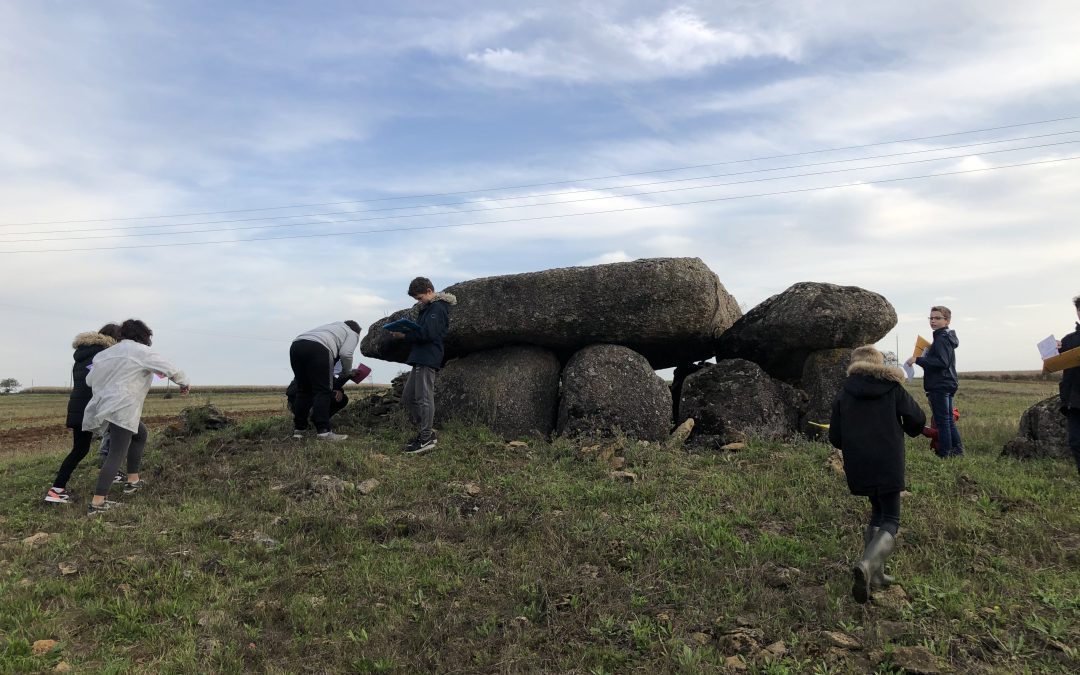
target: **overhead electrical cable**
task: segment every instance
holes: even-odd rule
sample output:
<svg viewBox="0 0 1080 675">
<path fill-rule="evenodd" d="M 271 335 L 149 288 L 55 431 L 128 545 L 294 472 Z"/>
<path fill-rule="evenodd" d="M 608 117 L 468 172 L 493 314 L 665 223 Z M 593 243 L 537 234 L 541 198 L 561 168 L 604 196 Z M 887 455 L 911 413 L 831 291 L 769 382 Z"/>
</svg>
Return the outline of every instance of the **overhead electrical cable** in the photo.
<svg viewBox="0 0 1080 675">
<path fill-rule="evenodd" d="M 767 168 L 630 184 L 600 188 L 580 188 L 569 190 L 535 194 L 482 198 L 484 202 L 533 199 L 607 190 L 619 190 L 732 176 L 746 175 L 887 158 L 952 150 L 1080 133 L 1080 129 L 1045 134 L 893 153 Z M 407 206 L 387 207 L 357 211 L 333 211 L 329 212 L 190 222 L 147 225 L 131 225 L 111 227 L 96 227 L 76 229 L 42 230 L 19 232 L 0 232 L 0 237 L 27 235 L 122 231 L 187 227 L 202 225 L 228 224 L 289 219 L 374 213 L 389 211 L 427 209 L 478 204 L 477 200 Z M 1002 152 L 1045 147 L 1048 145 L 1035 145 L 1003 150 Z M 351 221 L 315 221 L 311 223 L 299 223 L 317 225 L 326 222 L 355 222 Z M 991 152 L 965 153 L 967 154 L 989 154 Z M 10 242 L 38 240 L 6 240 Z M 526 204 L 519 207 L 534 206 L 538 204 Z M 418 215 L 438 215 L 429 212 Z M 165 234 L 184 234 L 178 232 Z"/>
<path fill-rule="evenodd" d="M 70 220 L 38 221 L 0 224 L 0 227 L 111 222 L 189 217 L 317 207 L 451 196 L 577 183 L 705 168 L 741 163 L 779 159 L 834 152 L 854 150 L 893 144 L 921 141 L 1060 122 L 1080 119 L 1079 115 L 940 134 L 854 145 L 717 162 L 603 176 L 468 190 L 352 200 L 275 206 L 254 208 L 157 215 Z"/>
<path fill-rule="evenodd" d="M 314 233 L 234 240 L 224 240 L 107 246 L 105 247 L 0 251 L 0 255 L 9 254 L 44 253 L 158 248 L 225 244 L 248 244 L 253 242 L 313 238 L 321 238 L 442 229 L 463 227 L 540 221 L 567 218 L 639 211 L 774 196 L 802 193 L 843 188 L 959 175 L 1064 162 L 1078 160 L 1080 156 L 1067 157 L 1005 165 L 930 174 L 863 181 L 826 186 L 820 186 L 746 195 L 738 195 L 672 203 L 619 208 L 598 211 L 514 218 L 501 220 L 414 226 L 410 227 L 327 233 Z"/>
<path fill-rule="evenodd" d="M 1077 143 L 1078 139 L 1025 147 L 964 154 L 947 157 L 914 160 L 862 167 L 853 167 L 781 176 L 777 176 L 696 186 L 688 186 L 624 194 L 605 195 L 569 200 L 526 205 L 512 205 L 448 211 L 437 213 L 405 214 L 317 221 L 304 223 L 284 223 L 222 228 L 212 228 L 174 232 L 145 232 L 129 234 L 109 234 L 68 237 L 55 237 L 7 240 L 0 243 L 19 243 L 91 240 L 89 239 L 177 236 L 192 234 L 331 225 L 358 222 L 368 222 L 472 213 L 511 209 L 522 209 L 546 206 L 560 206 L 578 203 L 697 190 L 849 172 L 894 167 L 914 164 L 961 159 L 976 156 L 995 154 Z"/>
</svg>

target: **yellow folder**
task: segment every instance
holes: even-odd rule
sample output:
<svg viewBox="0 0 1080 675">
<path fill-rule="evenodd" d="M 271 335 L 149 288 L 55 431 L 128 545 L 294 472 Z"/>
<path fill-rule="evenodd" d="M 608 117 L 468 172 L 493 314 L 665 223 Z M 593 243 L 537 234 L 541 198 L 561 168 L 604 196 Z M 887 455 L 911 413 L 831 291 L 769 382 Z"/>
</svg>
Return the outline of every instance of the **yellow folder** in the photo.
<svg viewBox="0 0 1080 675">
<path fill-rule="evenodd" d="M 1044 370 L 1048 372 L 1057 372 L 1069 368 L 1080 367 L 1080 347 L 1076 347 L 1044 360 L 1043 363 Z"/>
<path fill-rule="evenodd" d="M 917 358 L 921 356 L 925 353 L 926 349 L 931 346 L 931 342 L 930 342 L 921 336 L 917 336 L 913 357 Z"/>
</svg>

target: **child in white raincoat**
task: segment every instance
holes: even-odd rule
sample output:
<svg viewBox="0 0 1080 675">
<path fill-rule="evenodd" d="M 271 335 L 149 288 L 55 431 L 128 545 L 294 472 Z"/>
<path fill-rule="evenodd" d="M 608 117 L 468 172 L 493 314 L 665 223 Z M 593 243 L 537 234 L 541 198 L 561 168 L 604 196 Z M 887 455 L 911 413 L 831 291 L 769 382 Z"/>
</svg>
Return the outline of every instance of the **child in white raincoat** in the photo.
<svg viewBox="0 0 1080 675">
<path fill-rule="evenodd" d="M 93 396 L 85 410 L 83 418 L 83 431 L 108 431 L 111 437 L 110 451 L 101 469 L 93 497 L 88 509 L 89 514 L 106 511 L 119 504 L 105 499 L 122 462 L 127 459 L 127 476 L 123 494 L 133 494 L 146 486 L 138 476 L 139 465 L 147 438 L 147 427 L 140 421 L 144 401 L 155 375 L 167 377 L 180 386 L 180 393 L 186 396 L 189 390 L 189 381 L 182 371 L 150 349 L 152 331 L 141 320 L 129 319 L 121 325 L 121 342 L 96 354 L 86 383 L 93 389 Z"/>
</svg>

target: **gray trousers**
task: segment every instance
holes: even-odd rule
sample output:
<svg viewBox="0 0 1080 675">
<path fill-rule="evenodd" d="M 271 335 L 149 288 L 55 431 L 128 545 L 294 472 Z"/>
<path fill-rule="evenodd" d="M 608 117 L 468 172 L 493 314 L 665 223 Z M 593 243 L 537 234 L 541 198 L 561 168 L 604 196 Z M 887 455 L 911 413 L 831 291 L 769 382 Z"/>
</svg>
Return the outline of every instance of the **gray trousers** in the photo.
<svg viewBox="0 0 1080 675">
<path fill-rule="evenodd" d="M 425 440 L 431 436 L 435 408 L 434 401 L 434 388 L 436 369 L 430 367 L 417 365 L 413 367 L 404 387 L 402 400 L 408 414 L 410 423 L 419 428 L 419 437 Z"/>
<path fill-rule="evenodd" d="M 126 458 L 127 473 L 138 473 L 139 468 L 148 433 L 146 426 L 140 422 L 137 434 L 109 422 L 108 431 L 111 440 L 108 454 L 101 468 L 95 490 L 95 496 L 107 496 L 114 477 L 118 472 L 122 463 Z"/>
</svg>

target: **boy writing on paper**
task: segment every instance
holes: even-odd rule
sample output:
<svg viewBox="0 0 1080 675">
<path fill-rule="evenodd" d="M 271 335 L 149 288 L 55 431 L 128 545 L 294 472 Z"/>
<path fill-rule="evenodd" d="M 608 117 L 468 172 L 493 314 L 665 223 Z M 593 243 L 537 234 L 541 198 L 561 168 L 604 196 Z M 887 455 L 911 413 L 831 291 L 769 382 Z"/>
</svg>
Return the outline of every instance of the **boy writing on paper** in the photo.
<svg viewBox="0 0 1080 675">
<path fill-rule="evenodd" d="M 1065 369 L 1059 387 L 1061 412 L 1066 416 L 1068 443 L 1080 473 L 1080 366 Z M 1075 331 L 1062 338 L 1058 346 L 1060 351 L 1066 351 L 1080 346 L 1080 295 L 1073 298 L 1073 303 L 1077 313 L 1078 322 Z"/>
<path fill-rule="evenodd" d="M 958 380 L 955 363 L 955 351 L 959 343 L 957 336 L 949 327 L 951 320 L 951 310 L 943 306 L 933 306 L 930 311 L 929 320 L 933 335 L 932 342 L 921 356 L 909 358 L 906 363 L 919 365 L 924 371 L 924 388 L 939 437 L 939 446 L 935 454 L 942 458 L 963 455 L 963 445 L 953 418 L 953 399 L 958 388 Z"/>
<path fill-rule="evenodd" d="M 419 329 L 408 333 L 390 332 L 394 339 L 403 339 L 412 345 L 406 362 L 412 369 L 403 390 L 403 404 L 406 408 L 410 421 L 418 430 L 417 436 L 404 447 L 405 454 L 420 454 L 435 447 L 438 438 L 432 427 L 434 418 L 434 389 L 436 372 L 442 367 L 444 356 L 444 341 L 449 329 L 450 309 L 457 301 L 455 295 L 444 293 L 436 293 L 431 281 L 424 277 L 417 277 L 409 284 L 408 295 L 421 304 L 417 322 Z"/>
</svg>

